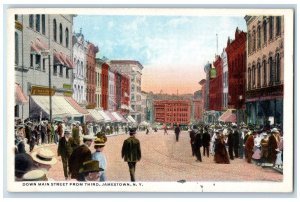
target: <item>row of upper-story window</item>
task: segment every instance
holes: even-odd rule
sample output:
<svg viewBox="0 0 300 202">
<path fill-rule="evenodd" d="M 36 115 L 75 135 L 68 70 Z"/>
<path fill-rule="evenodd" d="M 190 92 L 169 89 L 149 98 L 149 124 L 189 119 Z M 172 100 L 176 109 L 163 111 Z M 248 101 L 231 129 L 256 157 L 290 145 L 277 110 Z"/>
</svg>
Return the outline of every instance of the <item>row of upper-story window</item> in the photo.
<svg viewBox="0 0 300 202">
<path fill-rule="evenodd" d="M 48 58 L 42 58 L 41 55 L 37 54 L 30 54 L 30 69 L 33 69 L 41 71 L 46 72 L 46 67 L 50 68 L 49 67 Z M 59 65 L 55 64 L 55 60 L 53 58 L 53 75 L 56 76 L 68 78 L 70 78 L 70 70 L 69 68 L 62 66 L 64 65 Z M 65 75 L 63 72 L 65 71 Z M 64 69 L 65 67 L 65 70 Z"/>
<path fill-rule="evenodd" d="M 267 46 L 268 42 L 270 42 L 281 35 L 282 23 L 282 19 L 284 19 L 280 16 L 273 16 L 265 17 L 264 15 L 262 23 L 258 22 L 257 26 L 253 26 L 252 28 L 249 28 L 248 35 L 248 55 L 249 55 L 255 52 L 265 46 Z M 274 37 L 274 33 L 275 31 L 275 35 Z"/>
<path fill-rule="evenodd" d="M 252 66 L 250 66 L 249 65 L 247 74 L 248 80 L 247 79 L 248 86 L 248 90 L 264 87 L 280 84 L 281 84 L 281 61 L 280 54 L 276 52 L 275 58 L 271 56 L 267 59 L 265 59 L 261 62 L 257 62 L 257 64 L 252 64 Z"/>
<path fill-rule="evenodd" d="M 62 23 L 58 23 L 56 19 L 53 19 L 53 26 L 52 30 L 53 34 L 53 39 L 54 41 L 59 43 L 67 48 L 69 48 L 70 42 L 70 32 L 68 27 L 63 28 L 63 27 Z M 32 15 L 29 15 L 29 27 L 34 30 L 43 34 L 46 35 L 46 17 L 43 13 L 43 15 L 38 14 L 34 15 L 30 14 Z M 59 39 L 58 37 L 59 35 Z"/>
</svg>

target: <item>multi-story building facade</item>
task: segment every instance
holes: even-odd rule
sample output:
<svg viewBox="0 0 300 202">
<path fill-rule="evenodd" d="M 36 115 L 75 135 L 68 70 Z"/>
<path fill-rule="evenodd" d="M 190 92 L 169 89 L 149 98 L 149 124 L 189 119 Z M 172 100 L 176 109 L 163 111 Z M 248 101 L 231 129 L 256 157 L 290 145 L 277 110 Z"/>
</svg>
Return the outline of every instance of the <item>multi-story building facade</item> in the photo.
<svg viewBox="0 0 300 202">
<path fill-rule="evenodd" d="M 121 110 L 122 100 L 122 73 L 121 75 L 118 71 L 114 71 L 115 77 L 115 101 L 116 105 L 115 107 L 117 111 Z"/>
<path fill-rule="evenodd" d="M 223 81 L 222 83 L 223 87 L 222 104 L 222 108 L 223 110 L 227 110 L 228 108 L 228 65 L 227 54 L 224 48 L 223 51 L 221 55 L 222 63 L 223 77 Z"/>
<path fill-rule="evenodd" d="M 74 65 L 72 58 L 72 37 L 73 15 L 56 15 L 34 14 L 28 15 L 16 15 L 15 18 L 16 23 L 15 40 L 15 71 L 16 82 L 23 91 L 25 97 L 29 97 L 30 98 L 35 95 L 40 95 L 41 91 L 46 92 L 51 86 L 51 90 L 55 95 L 64 94 L 71 97 L 72 93 L 72 74 Z M 30 102 L 27 102 L 22 105 L 21 110 L 18 109 L 20 116 L 25 119 L 29 117 L 30 106 L 29 105 Z"/>
<path fill-rule="evenodd" d="M 228 39 L 227 44 L 226 50 L 228 62 L 228 108 L 233 109 L 237 109 L 239 113 L 237 115 L 237 123 L 241 122 L 245 120 L 245 115 L 244 111 L 245 107 L 245 85 L 246 55 L 246 33 L 242 31 L 237 28 L 235 32 L 235 40 Z"/>
<path fill-rule="evenodd" d="M 195 92 L 194 91 L 194 95 L 192 101 L 192 107 L 193 105 L 192 109 L 193 113 L 191 114 L 193 114 L 192 119 L 196 122 L 198 122 L 202 120 L 203 111 L 202 102 L 202 91 L 200 90 Z"/>
<path fill-rule="evenodd" d="M 141 93 L 141 83 L 142 71 L 143 67 L 140 63 L 140 62 L 132 60 L 111 60 L 110 63 L 111 67 L 122 74 L 123 74 L 127 75 L 130 79 L 130 104 L 131 112 L 129 113 L 139 124 L 141 121 L 142 106 Z"/>
<path fill-rule="evenodd" d="M 205 86 L 205 90 L 206 94 L 204 95 L 206 95 L 204 99 L 206 100 L 204 100 L 205 108 L 203 109 L 208 110 L 209 110 L 209 89 L 210 77 L 211 67 L 212 69 L 211 65 L 212 66 L 209 62 L 204 66 L 204 70 L 206 74 L 206 77 L 205 82 L 206 80 Z"/>
<path fill-rule="evenodd" d="M 213 62 L 215 74 L 215 78 L 211 78 L 210 83 L 210 100 L 209 109 L 212 110 L 218 111 L 222 111 L 222 101 L 223 87 L 222 82 L 223 78 L 222 61 L 221 57 L 218 54 L 215 58 L 215 61 Z"/>
<path fill-rule="evenodd" d="M 147 97 L 146 104 L 147 111 L 146 120 L 147 122 L 152 124 L 153 122 L 154 124 L 154 101 L 153 94 L 151 93 L 147 93 Z"/>
<path fill-rule="evenodd" d="M 80 33 L 73 33 L 73 59 L 75 67 L 74 66 L 73 77 L 73 97 L 79 105 L 84 106 L 87 104 L 86 101 L 86 72 L 86 60 L 87 44 L 85 40 L 84 41 L 84 36 L 80 29 Z"/>
<path fill-rule="evenodd" d="M 266 124 L 283 124 L 283 102 L 284 72 L 284 21 L 283 16 L 244 16 L 247 24 L 248 37 L 247 42 L 247 69 L 245 70 L 246 80 L 246 105 L 248 118 L 247 122 L 250 123 L 263 125 Z"/>
<path fill-rule="evenodd" d="M 116 97 L 116 90 L 115 86 L 116 88 L 115 81 L 115 73 L 110 69 L 109 68 L 108 75 L 108 110 L 113 111 L 117 110 L 116 109 L 116 101 L 115 103 Z"/>
<path fill-rule="evenodd" d="M 102 99 L 102 86 L 101 82 L 102 66 L 102 61 L 98 58 L 96 58 L 96 108 L 102 108 L 101 105 L 102 107 L 101 103 Z"/>
<path fill-rule="evenodd" d="M 104 61 L 103 60 L 99 60 L 100 63 L 102 63 L 101 76 L 101 94 L 102 92 L 101 106 L 104 110 L 108 110 L 108 99 L 109 81 L 108 79 L 109 75 L 109 68 L 110 68 L 108 64 Z"/>
<path fill-rule="evenodd" d="M 96 55 L 99 51 L 98 47 L 93 44 L 94 43 L 88 42 L 87 45 L 87 51 L 86 58 L 87 58 L 86 62 L 86 66 L 87 72 L 86 70 L 87 86 L 87 108 L 89 108 L 91 109 L 96 107 Z"/>
<path fill-rule="evenodd" d="M 190 100 L 155 100 L 154 103 L 154 107 L 155 121 L 161 123 L 175 125 L 179 124 L 184 125 L 188 125 L 190 122 L 191 116 L 190 118 L 191 110 L 191 105 Z"/>
<path fill-rule="evenodd" d="M 130 92 L 130 80 L 128 76 L 124 74 L 121 74 L 121 113 L 125 115 L 129 113 L 130 109 L 129 110 L 130 102 L 130 96 L 129 98 Z"/>
<path fill-rule="evenodd" d="M 142 100 L 141 106 L 142 110 L 141 111 L 141 122 L 146 121 L 147 119 L 147 93 L 143 91 L 141 93 L 141 102 Z"/>
</svg>

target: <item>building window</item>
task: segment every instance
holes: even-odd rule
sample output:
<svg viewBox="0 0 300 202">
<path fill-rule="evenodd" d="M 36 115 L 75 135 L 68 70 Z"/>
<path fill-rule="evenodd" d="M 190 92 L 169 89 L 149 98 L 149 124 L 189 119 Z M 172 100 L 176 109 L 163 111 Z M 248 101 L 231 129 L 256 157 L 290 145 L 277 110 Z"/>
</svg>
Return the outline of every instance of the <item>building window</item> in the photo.
<svg viewBox="0 0 300 202">
<path fill-rule="evenodd" d="M 274 18 L 271 16 L 269 19 L 269 40 L 272 40 L 273 38 L 274 23 Z"/>
<path fill-rule="evenodd" d="M 257 87 L 260 87 L 261 79 L 261 65 L 259 62 L 257 65 L 258 74 L 257 77 Z"/>
<path fill-rule="evenodd" d="M 267 40 L 267 24 L 265 19 L 263 22 L 263 36 L 264 44 L 266 44 Z"/>
<path fill-rule="evenodd" d="M 30 54 L 30 67 L 33 68 L 33 54 Z"/>
<path fill-rule="evenodd" d="M 53 68 L 53 75 L 55 75 L 56 77 L 57 73 L 57 65 L 54 65 Z"/>
<path fill-rule="evenodd" d="M 69 45 L 69 32 L 68 28 L 66 28 L 65 33 L 66 46 L 68 49 Z"/>
<path fill-rule="evenodd" d="M 62 77 L 63 75 L 63 65 L 60 65 L 60 69 L 59 76 Z"/>
<path fill-rule="evenodd" d="M 63 32 L 62 25 L 60 22 L 59 29 L 59 41 L 61 45 L 63 42 Z"/>
<path fill-rule="evenodd" d="M 69 70 L 70 69 L 66 68 L 66 78 L 69 78 Z"/>
<path fill-rule="evenodd" d="M 280 57 L 279 53 L 277 53 L 275 59 L 276 57 L 276 82 L 280 82 Z"/>
<path fill-rule="evenodd" d="M 248 33 L 248 53 L 251 53 L 251 35 L 252 34 Z"/>
<path fill-rule="evenodd" d="M 18 49 L 19 45 L 19 39 L 18 34 L 19 33 L 15 32 L 15 64 L 18 65 L 19 63 L 19 47 Z"/>
<path fill-rule="evenodd" d="M 42 18 L 42 34 L 46 35 L 45 34 L 46 30 L 45 31 L 46 27 L 45 16 L 43 13 Z"/>
<path fill-rule="evenodd" d="M 261 47 L 261 28 L 262 27 L 258 26 L 257 31 L 257 35 L 258 41 L 257 48 L 260 49 Z"/>
<path fill-rule="evenodd" d="M 41 69 L 41 56 L 39 55 L 35 55 L 35 65 L 36 69 L 40 69 L 39 70 Z"/>
<path fill-rule="evenodd" d="M 43 58 L 43 66 L 42 64 L 43 68 L 42 66 L 43 70 L 44 71 L 45 71 L 46 61 L 46 60 L 47 59 Z"/>
<path fill-rule="evenodd" d="M 265 61 L 264 59 L 263 64 L 263 83 L 264 81 L 263 85 L 266 86 L 267 72 L 266 68 L 267 69 L 266 59 Z"/>
<path fill-rule="evenodd" d="M 56 19 L 54 19 L 53 22 L 53 35 L 54 41 L 57 41 L 57 26 Z"/>
<path fill-rule="evenodd" d="M 39 32 L 40 32 L 40 15 L 36 15 L 36 31 Z"/>
<path fill-rule="evenodd" d="M 29 26 L 32 30 L 34 27 L 34 15 L 29 15 Z"/>
<path fill-rule="evenodd" d="M 269 77 L 270 75 L 269 80 L 269 85 L 272 85 L 274 80 L 274 78 L 273 71 L 274 73 L 273 66 L 273 59 L 271 56 L 269 59 Z"/>
<path fill-rule="evenodd" d="M 256 33 L 254 29 L 253 34 L 253 41 L 252 46 L 253 50 L 251 51 L 255 52 L 256 50 Z"/>
<path fill-rule="evenodd" d="M 276 18 L 276 36 L 279 36 L 281 33 L 281 17 L 279 16 L 277 17 Z"/>
<path fill-rule="evenodd" d="M 251 69 L 249 66 L 248 71 L 248 88 L 250 91 L 251 87 Z"/>
<path fill-rule="evenodd" d="M 18 15 L 15 15 L 15 21 L 18 21 Z"/>
</svg>

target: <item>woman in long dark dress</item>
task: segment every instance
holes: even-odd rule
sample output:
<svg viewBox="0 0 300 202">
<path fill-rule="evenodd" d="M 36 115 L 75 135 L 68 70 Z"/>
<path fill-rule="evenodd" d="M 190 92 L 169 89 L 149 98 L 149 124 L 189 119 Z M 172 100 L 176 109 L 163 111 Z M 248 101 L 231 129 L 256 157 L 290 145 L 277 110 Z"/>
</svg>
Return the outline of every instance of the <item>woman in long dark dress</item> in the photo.
<svg viewBox="0 0 300 202">
<path fill-rule="evenodd" d="M 217 137 L 215 145 L 215 150 L 214 161 L 219 164 L 228 164 L 230 163 L 228 153 L 226 149 L 224 138 L 224 136 L 217 133 Z"/>
</svg>

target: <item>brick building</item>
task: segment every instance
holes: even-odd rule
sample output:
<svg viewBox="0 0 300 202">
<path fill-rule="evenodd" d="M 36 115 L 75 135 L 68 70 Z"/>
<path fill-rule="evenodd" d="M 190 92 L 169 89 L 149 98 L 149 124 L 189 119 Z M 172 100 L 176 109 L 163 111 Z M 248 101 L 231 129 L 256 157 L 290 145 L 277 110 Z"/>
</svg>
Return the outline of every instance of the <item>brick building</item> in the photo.
<svg viewBox="0 0 300 202">
<path fill-rule="evenodd" d="M 104 110 L 108 110 L 108 78 L 109 70 L 109 66 L 106 62 L 102 61 L 101 79 L 101 88 L 102 92 L 101 93 L 102 95 L 101 106 L 103 109 Z"/>
<path fill-rule="evenodd" d="M 218 55 L 217 55 L 213 64 L 215 68 L 216 73 L 216 77 L 211 79 L 210 82 L 210 94 L 212 94 L 210 102 L 210 110 L 221 111 L 223 110 L 222 103 L 223 99 L 222 94 L 223 96 L 223 87 L 222 82 L 223 78 L 222 61 L 221 57 Z"/>
<path fill-rule="evenodd" d="M 87 48 L 86 63 L 87 67 L 86 65 L 87 75 L 86 74 L 87 82 L 87 108 L 95 108 L 96 106 L 96 55 L 99 51 L 98 47 L 93 44 L 89 42 L 88 43 Z"/>
<path fill-rule="evenodd" d="M 177 124 L 186 125 L 190 123 L 191 108 L 191 104 L 189 100 L 158 100 L 154 101 L 154 113 L 155 121 L 158 122 L 166 124 L 170 124 L 172 125 Z"/>
<path fill-rule="evenodd" d="M 129 77 L 123 74 L 121 74 L 121 110 L 122 114 L 127 114 L 129 113 L 130 97 L 129 98 L 130 92 L 130 81 Z"/>
<path fill-rule="evenodd" d="M 235 39 L 233 40 L 228 39 L 227 44 L 226 50 L 228 62 L 228 108 L 237 109 L 244 108 L 245 98 L 245 82 L 246 60 L 246 33 L 242 31 L 237 28 L 235 32 Z"/>
</svg>

